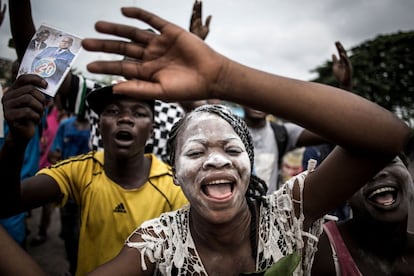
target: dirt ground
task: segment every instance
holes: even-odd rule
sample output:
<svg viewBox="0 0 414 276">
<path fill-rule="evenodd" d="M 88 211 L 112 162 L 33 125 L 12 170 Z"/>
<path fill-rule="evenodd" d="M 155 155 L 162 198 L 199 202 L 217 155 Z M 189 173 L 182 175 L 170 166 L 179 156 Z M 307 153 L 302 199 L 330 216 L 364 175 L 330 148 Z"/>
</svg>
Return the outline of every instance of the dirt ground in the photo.
<svg viewBox="0 0 414 276">
<path fill-rule="evenodd" d="M 31 240 L 36 236 L 40 220 L 41 208 L 39 208 L 32 210 L 31 215 L 27 220 L 27 226 L 30 232 L 27 241 L 27 250 L 47 273 L 52 276 L 64 276 L 71 275 L 68 272 L 68 264 L 65 253 L 63 240 L 59 238 L 60 226 L 60 216 L 59 209 L 55 208 L 52 213 L 50 226 L 48 230 L 48 238 L 45 243 L 35 246 L 30 245 Z"/>
</svg>

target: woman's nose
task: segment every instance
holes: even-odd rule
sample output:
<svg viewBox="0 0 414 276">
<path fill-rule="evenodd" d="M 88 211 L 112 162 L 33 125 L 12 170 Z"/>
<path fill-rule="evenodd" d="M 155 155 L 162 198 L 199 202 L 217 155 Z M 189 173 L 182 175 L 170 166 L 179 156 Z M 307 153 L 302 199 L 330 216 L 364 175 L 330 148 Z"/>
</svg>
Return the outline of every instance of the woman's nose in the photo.
<svg viewBox="0 0 414 276">
<path fill-rule="evenodd" d="M 211 153 L 207 158 L 203 164 L 203 169 L 212 168 L 218 168 L 230 165 L 231 163 L 231 162 L 227 157 L 220 153 Z"/>
<path fill-rule="evenodd" d="M 387 171 L 389 170 L 384 169 L 381 171 L 376 175 L 375 175 L 373 179 L 375 180 L 377 179 L 381 179 L 386 178 L 391 174 Z"/>
</svg>

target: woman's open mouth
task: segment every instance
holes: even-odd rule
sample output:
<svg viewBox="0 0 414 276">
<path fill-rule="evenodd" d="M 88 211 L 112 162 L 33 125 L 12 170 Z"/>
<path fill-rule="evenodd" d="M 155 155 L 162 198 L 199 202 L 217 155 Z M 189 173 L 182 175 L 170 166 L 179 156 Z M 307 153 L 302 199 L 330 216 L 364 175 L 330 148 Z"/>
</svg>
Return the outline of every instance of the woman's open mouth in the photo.
<svg viewBox="0 0 414 276">
<path fill-rule="evenodd" d="M 225 199 L 229 197 L 233 194 L 234 184 L 234 182 L 232 182 L 226 179 L 218 179 L 220 180 L 215 180 L 205 184 L 202 186 L 202 190 L 205 195 L 210 198 L 217 200 L 221 200 Z"/>
<path fill-rule="evenodd" d="M 371 202 L 378 206 L 388 207 L 393 205 L 396 202 L 397 198 L 398 191 L 395 187 L 391 187 L 390 186 L 386 187 L 382 187 L 375 190 L 370 193 L 367 198 Z"/>
</svg>

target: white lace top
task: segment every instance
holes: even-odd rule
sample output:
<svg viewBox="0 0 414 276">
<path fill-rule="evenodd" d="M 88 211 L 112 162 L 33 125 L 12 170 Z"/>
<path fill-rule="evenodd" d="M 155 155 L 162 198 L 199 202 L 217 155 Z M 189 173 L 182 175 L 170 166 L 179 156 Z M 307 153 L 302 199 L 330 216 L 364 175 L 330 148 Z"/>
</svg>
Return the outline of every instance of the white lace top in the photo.
<svg viewBox="0 0 414 276">
<path fill-rule="evenodd" d="M 307 233 L 302 230 L 304 217 L 302 201 L 303 183 L 308 171 L 306 171 L 293 178 L 274 193 L 265 197 L 260 208 L 259 220 L 258 251 L 256 262 L 256 272 L 270 267 L 283 256 L 296 252 L 301 256 L 301 263 L 297 268 L 294 275 L 310 275 L 310 270 L 319 237 L 322 232 L 322 218 L 314 223 Z M 134 233 L 140 234 L 144 242 L 131 242 L 129 237 L 125 243 L 130 247 L 138 249 L 141 255 L 141 262 L 143 271 L 147 269 L 144 257 L 145 255 L 151 262 L 156 263 L 156 271 L 153 275 L 208 275 L 199 256 L 190 232 L 189 223 L 189 205 L 176 211 L 162 214 L 159 218 L 153 219 L 143 223 Z M 301 192 L 299 205 L 300 209 L 300 217 L 296 218 L 292 197 L 292 189 L 295 179 L 299 182 Z"/>
</svg>

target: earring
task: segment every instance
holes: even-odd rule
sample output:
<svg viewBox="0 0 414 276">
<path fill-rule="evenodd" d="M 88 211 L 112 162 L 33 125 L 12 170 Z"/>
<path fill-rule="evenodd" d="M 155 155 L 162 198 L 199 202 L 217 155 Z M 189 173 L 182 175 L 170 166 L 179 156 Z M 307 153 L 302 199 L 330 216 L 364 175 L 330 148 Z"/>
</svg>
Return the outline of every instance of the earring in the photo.
<svg viewBox="0 0 414 276">
<path fill-rule="evenodd" d="M 175 175 L 173 175 L 173 182 L 176 186 L 180 186 L 179 182 Z"/>
</svg>

